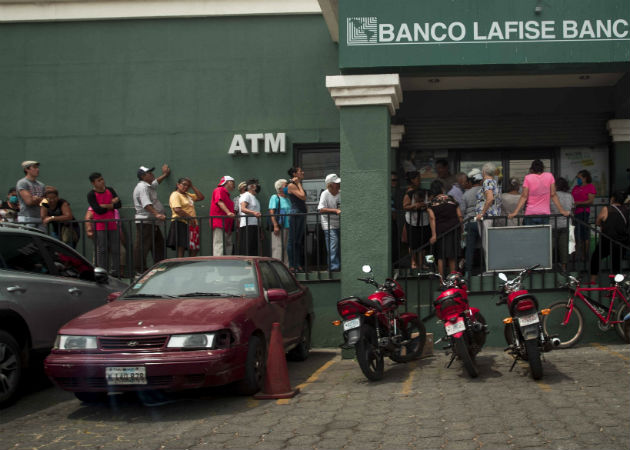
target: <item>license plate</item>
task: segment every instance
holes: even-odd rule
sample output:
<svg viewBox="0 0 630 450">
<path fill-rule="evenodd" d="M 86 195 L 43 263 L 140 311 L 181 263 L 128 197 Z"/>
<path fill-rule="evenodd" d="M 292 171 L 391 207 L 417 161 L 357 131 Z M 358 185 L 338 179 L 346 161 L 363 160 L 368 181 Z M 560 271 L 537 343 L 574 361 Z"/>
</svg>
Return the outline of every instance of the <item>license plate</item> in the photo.
<svg viewBox="0 0 630 450">
<path fill-rule="evenodd" d="M 147 384 L 146 373 L 146 368 L 141 366 L 142 367 L 106 367 L 106 377 L 108 385 L 143 385 Z"/>
<path fill-rule="evenodd" d="M 465 330 L 465 324 L 463 320 L 455 323 L 446 323 L 445 326 L 446 332 L 448 336 L 450 336 L 456 333 L 461 332 Z"/>
<path fill-rule="evenodd" d="M 521 317 L 518 318 L 519 322 L 519 324 L 521 327 L 537 323 L 539 323 L 539 320 L 538 313 L 535 313 L 530 315 Z"/>
<path fill-rule="evenodd" d="M 348 331 L 348 330 L 356 328 L 360 326 L 360 321 L 359 317 L 348 321 L 344 321 L 343 325 L 344 329 L 344 331 Z"/>
</svg>

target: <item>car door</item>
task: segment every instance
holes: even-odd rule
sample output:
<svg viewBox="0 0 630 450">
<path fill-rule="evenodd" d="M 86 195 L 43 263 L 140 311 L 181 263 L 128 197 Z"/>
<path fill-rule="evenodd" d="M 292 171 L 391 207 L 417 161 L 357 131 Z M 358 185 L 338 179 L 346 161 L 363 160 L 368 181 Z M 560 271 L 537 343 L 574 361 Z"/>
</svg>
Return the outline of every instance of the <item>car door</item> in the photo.
<svg viewBox="0 0 630 450">
<path fill-rule="evenodd" d="M 26 322 L 31 335 L 31 341 L 33 349 L 49 348 L 53 345 L 59 326 L 65 322 L 66 311 L 71 308 L 70 301 L 53 295 L 54 288 L 57 278 L 50 271 L 50 266 L 43 253 L 38 238 L 31 234 L 9 233 L 3 233 L 0 242 L 0 309 L 8 309 L 17 312 Z"/>
<path fill-rule="evenodd" d="M 281 324 L 281 329 L 285 347 L 291 343 L 293 332 L 290 327 L 290 324 L 287 324 L 287 308 L 288 300 L 270 302 L 267 300 L 268 309 L 270 312 L 270 318 L 272 319 L 269 325 L 274 322 L 277 322 Z M 265 298 L 267 299 L 267 291 L 270 289 L 284 289 L 277 275 L 267 261 L 260 261 L 259 266 Z"/>
<path fill-rule="evenodd" d="M 270 264 L 279 278 L 283 289 L 287 291 L 288 296 L 286 308 L 286 316 L 285 321 L 287 330 L 290 334 L 291 338 L 297 340 L 301 336 L 303 324 L 307 314 L 307 310 L 306 303 L 303 298 L 303 293 L 287 269 L 282 263 L 275 261 L 271 261 Z"/>
<path fill-rule="evenodd" d="M 51 293 L 60 304 L 66 305 L 66 310 L 63 314 L 64 323 L 88 311 L 105 304 L 107 296 L 112 289 L 95 281 L 94 270 L 93 266 L 74 250 L 52 239 L 42 238 L 42 245 L 51 265 L 51 272 L 56 278 L 53 289 Z"/>
</svg>

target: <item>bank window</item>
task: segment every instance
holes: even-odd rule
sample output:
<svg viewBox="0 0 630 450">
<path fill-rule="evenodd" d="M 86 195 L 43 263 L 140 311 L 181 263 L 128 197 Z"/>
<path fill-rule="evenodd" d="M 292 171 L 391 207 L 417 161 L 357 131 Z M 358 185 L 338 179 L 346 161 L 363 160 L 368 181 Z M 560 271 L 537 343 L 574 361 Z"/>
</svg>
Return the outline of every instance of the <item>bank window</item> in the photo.
<svg viewBox="0 0 630 450">
<path fill-rule="evenodd" d="M 300 167 L 304 170 L 306 180 L 315 180 L 319 179 L 323 180 L 328 174 L 335 173 L 340 175 L 340 152 L 338 144 L 322 144 L 312 145 L 303 144 L 294 146 L 295 160 L 296 166 Z"/>
</svg>

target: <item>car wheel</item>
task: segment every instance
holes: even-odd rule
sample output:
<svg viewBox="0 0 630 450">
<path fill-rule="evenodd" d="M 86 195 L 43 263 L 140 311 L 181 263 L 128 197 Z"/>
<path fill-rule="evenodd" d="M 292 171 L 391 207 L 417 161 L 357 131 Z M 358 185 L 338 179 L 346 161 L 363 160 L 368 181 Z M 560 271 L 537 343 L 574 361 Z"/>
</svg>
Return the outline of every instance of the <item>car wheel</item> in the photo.
<svg viewBox="0 0 630 450">
<path fill-rule="evenodd" d="M 289 358 L 294 361 L 304 361 L 308 358 L 311 346 L 311 329 L 309 320 L 306 318 L 303 324 L 300 340 L 297 346 L 291 350 L 288 354 Z"/>
<path fill-rule="evenodd" d="M 18 344 L 12 336 L 6 332 L 0 330 L 0 406 L 4 406 L 14 401 L 17 395 L 22 373 L 22 362 L 20 354 L 20 349 Z"/>
<path fill-rule="evenodd" d="M 252 395 L 263 388 L 266 364 L 266 351 L 264 341 L 256 335 L 252 335 L 249 340 L 247 358 L 245 372 L 245 376 L 237 385 L 238 392 L 244 395 Z"/>
</svg>

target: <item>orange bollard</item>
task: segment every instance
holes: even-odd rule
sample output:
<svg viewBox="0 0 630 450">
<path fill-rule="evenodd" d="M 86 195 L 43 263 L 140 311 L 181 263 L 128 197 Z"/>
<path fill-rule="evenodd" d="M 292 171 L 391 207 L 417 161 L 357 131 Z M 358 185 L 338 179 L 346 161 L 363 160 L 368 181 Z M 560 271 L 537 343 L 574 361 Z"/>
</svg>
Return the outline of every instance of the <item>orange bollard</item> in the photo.
<svg viewBox="0 0 630 450">
<path fill-rule="evenodd" d="M 256 399 L 281 399 L 292 398 L 299 392 L 299 388 L 291 389 L 288 373 L 286 358 L 284 350 L 283 341 L 279 323 L 275 322 L 272 326 L 271 336 L 270 340 L 263 391 L 253 396 Z"/>
</svg>

